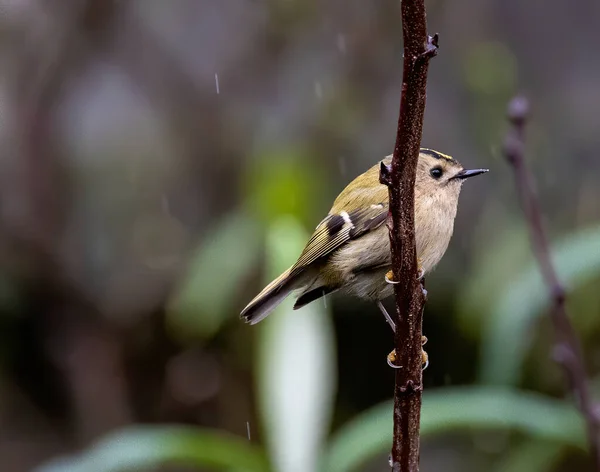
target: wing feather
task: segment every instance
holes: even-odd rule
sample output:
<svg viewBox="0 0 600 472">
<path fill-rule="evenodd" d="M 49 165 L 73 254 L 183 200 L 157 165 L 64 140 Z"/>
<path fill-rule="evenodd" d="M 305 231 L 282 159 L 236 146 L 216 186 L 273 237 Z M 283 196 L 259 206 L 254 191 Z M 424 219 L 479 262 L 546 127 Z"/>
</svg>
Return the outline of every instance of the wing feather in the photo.
<svg viewBox="0 0 600 472">
<path fill-rule="evenodd" d="M 291 269 L 291 274 L 296 275 L 313 263 L 320 259 L 328 256 L 343 245 L 349 241 L 360 237 L 366 233 L 375 229 L 385 222 L 388 213 L 387 202 L 364 209 L 358 210 L 345 215 L 347 221 L 333 233 L 330 231 L 332 219 L 340 215 L 330 214 L 319 224 L 296 263 Z"/>
</svg>

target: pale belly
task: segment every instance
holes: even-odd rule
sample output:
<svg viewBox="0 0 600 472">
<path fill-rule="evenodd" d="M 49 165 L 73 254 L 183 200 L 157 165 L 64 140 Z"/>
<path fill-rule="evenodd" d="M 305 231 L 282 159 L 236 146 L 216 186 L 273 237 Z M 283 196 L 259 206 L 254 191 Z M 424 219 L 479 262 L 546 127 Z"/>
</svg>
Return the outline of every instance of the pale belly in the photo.
<svg viewBox="0 0 600 472">
<path fill-rule="evenodd" d="M 388 230 L 386 226 L 382 226 L 339 250 L 332 255 L 330 260 L 334 268 L 335 278 L 341 282 L 342 290 L 350 294 L 364 299 L 379 300 L 389 297 L 393 294 L 393 285 L 385 281 L 385 274 L 391 270 L 391 265 Z M 420 269 L 426 274 L 432 270 L 439 262 L 447 249 L 453 230 L 453 218 L 442 220 L 448 223 L 422 226 L 417 220 L 417 256 Z"/>
<path fill-rule="evenodd" d="M 390 270 L 391 266 L 381 269 L 362 272 L 351 278 L 345 286 L 343 290 L 347 293 L 362 299 L 375 300 L 379 300 L 384 299 L 392 295 L 394 289 L 392 284 L 386 282 L 385 277 L 386 273 Z"/>
</svg>

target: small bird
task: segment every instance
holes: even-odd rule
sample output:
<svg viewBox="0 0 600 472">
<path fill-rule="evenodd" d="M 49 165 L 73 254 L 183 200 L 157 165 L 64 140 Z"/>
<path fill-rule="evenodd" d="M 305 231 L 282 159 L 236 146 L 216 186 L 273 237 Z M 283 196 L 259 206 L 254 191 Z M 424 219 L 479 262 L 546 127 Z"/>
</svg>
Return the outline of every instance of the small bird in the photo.
<svg viewBox="0 0 600 472">
<path fill-rule="evenodd" d="M 250 324 L 255 324 L 262 320 L 293 291 L 300 292 L 293 309 L 300 308 L 330 293 L 340 290 L 360 298 L 375 301 L 393 329 L 394 324 L 380 301 L 393 294 L 391 274 L 391 259 L 388 229 L 385 223 L 388 213 L 388 188 L 379 182 L 379 163 L 356 178 L 339 194 L 327 216 L 319 223 L 296 263 L 263 289 L 241 312 L 241 317 Z M 415 227 L 416 247 L 420 277 L 431 271 L 441 259 L 447 248 L 452 235 L 460 191 L 465 179 L 487 172 L 488 169 L 465 170 L 459 162 L 449 156 L 430 149 L 420 149 L 415 186 Z M 391 161 L 391 155 L 382 160 L 388 166 Z"/>
</svg>

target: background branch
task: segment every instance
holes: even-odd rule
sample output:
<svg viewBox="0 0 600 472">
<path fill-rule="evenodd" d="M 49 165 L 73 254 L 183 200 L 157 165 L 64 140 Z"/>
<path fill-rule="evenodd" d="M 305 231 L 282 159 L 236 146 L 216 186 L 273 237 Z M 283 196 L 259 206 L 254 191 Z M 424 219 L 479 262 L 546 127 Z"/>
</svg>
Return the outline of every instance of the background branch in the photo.
<svg viewBox="0 0 600 472">
<path fill-rule="evenodd" d="M 404 47 L 403 82 L 397 133 L 391 167 L 382 166 L 380 180 L 389 187 L 390 213 L 389 221 L 393 278 L 400 282 L 395 285 L 396 313 L 395 349 L 398 368 L 396 372 L 394 396 L 394 419 L 392 457 L 393 471 L 419 471 L 419 436 L 422 384 L 422 360 L 421 351 L 422 317 L 425 301 L 425 291 L 418 280 L 414 222 L 414 189 L 426 99 L 426 85 L 429 59 L 437 53 L 437 36 L 427 37 L 425 4 L 423 0 L 406 0 L 401 3 Z"/>
<path fill-rule="evenodd" d="M 508 119 L 512 125 L 507 134 L 504 145 L 504 153 L 513 170 L 520 200 L 528 225 L 532 248 L 538 262 L 543 279 L 548 288 L 552 304 L 550 315 L 555 331 L 555 344 L 553 350 L 553 357 L 562 366 L 568 379 L 570 388 L 586 421 L 590 448 L 596 471 L 600 471 L 600 456 L 598 420 L 590 393 L 580 343 L 568 316 L 565 304 L 566 300 L 565 291 L 559 280 L 551 258 L 548 241 L 543 228 L 541 211 L 534 190 L 533 181 L 525 165 L 524 152 L 524 141 L 525 127 L 529 109 L 528 101 L 522 97 L 516 97 L 510 103 L 508 109 Z"/>
</svg>

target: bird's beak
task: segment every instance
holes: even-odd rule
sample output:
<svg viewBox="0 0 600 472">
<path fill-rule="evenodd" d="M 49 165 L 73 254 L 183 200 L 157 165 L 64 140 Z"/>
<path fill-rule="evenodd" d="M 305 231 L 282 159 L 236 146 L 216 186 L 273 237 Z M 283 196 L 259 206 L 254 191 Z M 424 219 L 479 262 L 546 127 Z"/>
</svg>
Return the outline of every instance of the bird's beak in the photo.
<svg viewBox="0 0 600 472">
<path fill-rule="evenodd" d="M 466 169 L 457 173 L 454 177 L 455 178 L 463 180 L 471 177 L 486 173 L 490 170 L 488 169 L 474 169 L 466 170 Z"/>
</svg>

